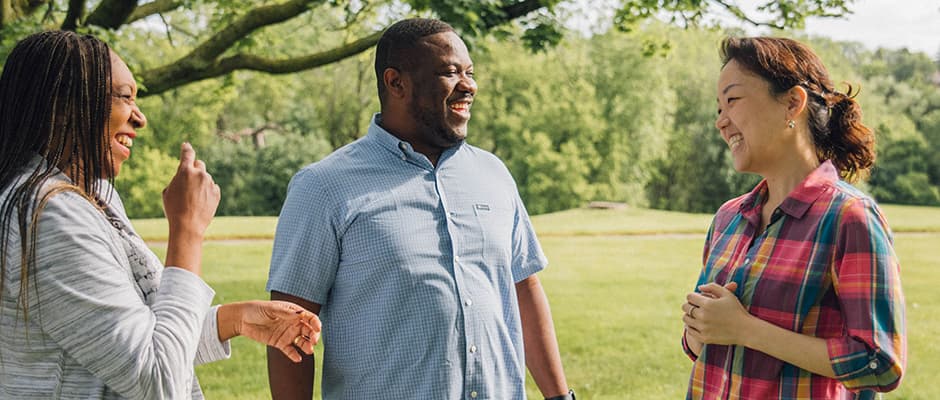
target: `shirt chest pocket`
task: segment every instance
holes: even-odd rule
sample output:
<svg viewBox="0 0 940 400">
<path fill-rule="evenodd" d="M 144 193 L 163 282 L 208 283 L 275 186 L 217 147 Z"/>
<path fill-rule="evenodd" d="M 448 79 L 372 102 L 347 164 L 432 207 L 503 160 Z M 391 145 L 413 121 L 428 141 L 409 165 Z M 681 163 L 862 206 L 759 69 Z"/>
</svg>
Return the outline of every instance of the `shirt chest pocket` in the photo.
<svg viewBox="0 0 940 400">
<path fill-rule="evenodd" d="M 480 202 L 471 204 L 467 241 L 469 251 L 478 255 L 486 261 L 508 260 L 512 247 L 512 228 L 514 224 L 512 212 L 509 208 L 491 203 Z"/>
</svg>

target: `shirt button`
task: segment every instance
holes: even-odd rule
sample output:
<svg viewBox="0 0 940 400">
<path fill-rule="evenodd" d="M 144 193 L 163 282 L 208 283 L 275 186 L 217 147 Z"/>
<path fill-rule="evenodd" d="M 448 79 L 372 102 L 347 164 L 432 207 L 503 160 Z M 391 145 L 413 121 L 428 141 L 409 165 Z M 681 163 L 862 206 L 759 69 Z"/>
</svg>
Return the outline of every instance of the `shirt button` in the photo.
<svg viewBox="0 0 940 400">
<path fill-rule="evenodd" d="M 470 348 L 470 353 L 475 353 L 477 349 L 478 348 L 474 345 L 471 345 Z"/>
<path fill-rule="evenodd" d="M 455 263 L 459 262 L 459 256 L 454 255 L 456 256 L 454 256 L 454 261 Z"/>
<path fill-rule="evenodd" d="M 869 364 L 869 368 L 873 370 L 876 370 L 878 368 L 878 364 L 877 361 L 873 361 Z"/>
<path fill-rule="evenodd" d="M 472 305 L 472 300 L 470 299 L 466 299 L 464 303 L 466 307 L 467 305 L 468 307 Z"/>
<path fill-rule="evenodd" d="M 750 258 L 746 258 L 744 262 L 744 264 L 746 264 L 750 263 Z"/>
<path fill-rule="evenodd" d="M 476 398 L 478 394 L 476 391 L 472 391 L 471 390 L 470 395 L 472 398 Z"/>
</svg>

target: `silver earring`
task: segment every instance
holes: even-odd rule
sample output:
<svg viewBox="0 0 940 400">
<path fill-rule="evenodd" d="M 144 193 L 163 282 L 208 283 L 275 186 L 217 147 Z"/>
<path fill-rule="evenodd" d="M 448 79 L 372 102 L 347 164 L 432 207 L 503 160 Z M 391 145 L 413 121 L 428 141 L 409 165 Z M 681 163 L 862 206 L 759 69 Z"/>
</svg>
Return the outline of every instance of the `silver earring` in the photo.
<svg viewBox="0 0 940 400">
<path fill-rule="evenodd" d="M 787 125 L 788 129 L 789 127 L 790 129 L 795 128 L 795 124 L 796 125 L 794 120 L 788 120 Z"/>
</svg>

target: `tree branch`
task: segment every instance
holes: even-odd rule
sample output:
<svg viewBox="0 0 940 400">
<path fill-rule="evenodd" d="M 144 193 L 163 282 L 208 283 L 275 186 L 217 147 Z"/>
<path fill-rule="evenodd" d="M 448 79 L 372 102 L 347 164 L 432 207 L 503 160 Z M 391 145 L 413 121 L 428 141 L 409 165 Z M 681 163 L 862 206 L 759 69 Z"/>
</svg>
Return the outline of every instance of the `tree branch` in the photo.
<svg viewBox="0 0 940 400">
<path fill-rule="evenodd" d="M 70 0 L 66 16 L 61 27 L 62 30 L 68 30 L 73 31 L 77 28 L 78 22 L 84 15 L 85 4 L 85 0 Z"/>
<path fill-rule="evenodd" d="M 0 0 L 0 27 L 4 27 L 13 20 L 13 13 L 12 0 Z"/>
<path fill-rule="evenodd" d="M 45 5 L 53 6 L 51 0 L 0 0 L 0 27 L 4 27 L 14 22 L 19 19 L 32 14 Z"/>
<path fill-rule="evenodd" d="M 139 74 L 146 87 L 146 92 L 139 93 L 139 97 L 161 93 L 170 89 L 200 80 L 222 76 L 237 70 L 250 70 L 275 74 L 288 74 L 330 64 L 358 54 L 369 49 L 375 45 L 383 32 L 379 31 L 355 41 L 327 51 L 289 59 L 275 60 L 247 54 L 237 54 L 223 59 L 203 69 L 182 71 L 179 65 L 173 64 L 153 70 L 144 71 Z"/>
<path fill-rule="evenodd" d="M 763 22 L 755 20 L 747 16 L 740 8 L 733 4 L 729 4 L 728 2 L 720 0 L 715 0 L 713 1 L 724 8 L 734 15 L 737 18 L 741 20 L 751 24 L 755 26 L 764 26 L 776 29 L 784 29 L 785 27 L 779 24 L 776 24 L 772 22 Z"/>
<path fill-rule="evenodd" d="M 262 27 L 279 23 L 292 18 L 300 14 L 316 3 L 321 3 L 326 0 L 293 0 L 280 4 L 263 6 L 250 10 L 241 18 L 219 31 L 179 61 L 191 60 L 196 64 L 211 62 L 235 43 L 257 29 Z"/>
<path fill-rule="evenodd" d="M 221 138 L 232 142 L 239 143 L 243 137 L 250 136 L 254 137 L 268 130 L 272 130 L 279 131 L 283 129 L 278 123 L 270 122 L 256 128 L 245 128 L 235 132 L 230 132 L 219 130 L 215 134 Z"/>
<path fill-rule="evenodd" d="M 183 0 L 154 0 L 154 1 L 139 5 L 134 10 L 127 19 L 126 22 L 128 24 L 155 14 L 159 14 L 172 11 L 183 5 Z"/>
<path fill-rule="evenodd" d="M 367 50 L 376 44 L 382 33 L 376 32 L 352 42 L 324 52 L 293 58 L 277 60 L 246 54 L 237 54 L 221 59 L 217 59 L 236 42 L 262 27 L 282 22 L 301 14 L 315 4 L 321 3 L 326 0 L 291 0 L 284 3 L 259 7 L 249 11 L 242 17 L 221 30 L 183 57 L 164 66 L 140 72 L 139 75 L 146 89 L 141 91 L 140 96 L 157 94 L 190 83 L 205 79 L 217 77 L 242 69 L 277 74 L 286 74 L 314 68 L 343 60 Z M 512 20 L 544 7 L 545 0 L 525 0 L 503 7 L 501 15 L 486 19 L 489 28 Z M 157 0 L 148 4 L 161 3 L 146 10 L 166 9 L 177 0 Z"/>
<path fill-rule="evenodd" d="M 524 1 L 505 6 L 502 9 L 505 17 L 500 21 L 492 21 L 494 25 L 490 27 L 504 23 L 526 15 L 532 12 L 540 9 L 546 6 L 541 0 L 524 0 Z"/>
<path fill-rule="evenodd" d="M 117 29 L 126 22 L 128 18 L 137 6 L 137 0 L 103 0 L 98 6 L 88 17 L 86 21 L 86 25 L 91 25 L 111 29 Z"/>
</svg>

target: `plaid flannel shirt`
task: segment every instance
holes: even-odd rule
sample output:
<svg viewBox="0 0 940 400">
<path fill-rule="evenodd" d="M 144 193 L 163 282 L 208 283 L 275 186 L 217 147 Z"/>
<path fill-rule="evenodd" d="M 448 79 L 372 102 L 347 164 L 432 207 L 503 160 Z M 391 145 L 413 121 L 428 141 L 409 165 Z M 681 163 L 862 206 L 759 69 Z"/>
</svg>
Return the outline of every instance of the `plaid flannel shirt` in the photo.
<svg viewBox="0 0 940 400">
<path fill-rule="evenodd" d="M 829 359 L 836 375 L 835 379 L 815 374 L 755 350 L 741 346 L 705 345 L 698 357 L 691 352 L 683 336 L 683 349 L 694 361 L 686 399 L 873 399 L 877 392 L 890 391 L 899 385 L 906 362 L 904 303 L 900 280 L 900 269 L 886 220 L 872 199 L 840 179 L 834 166 L 828 160 L 810 174 L 773 212 L 770 223 L 763 233 L 757 235 L 762 207 L 767 194 L 766 180 L 751 192 L 728 202 L 719 209 L 708 232 L 703 258 L 704 266 L 696 286 L 712 282 L 723 284 L 733 281 L 739 283 L 735 294 L 752 315 L 791 331 L 826 339 Z"/>
</svg>

